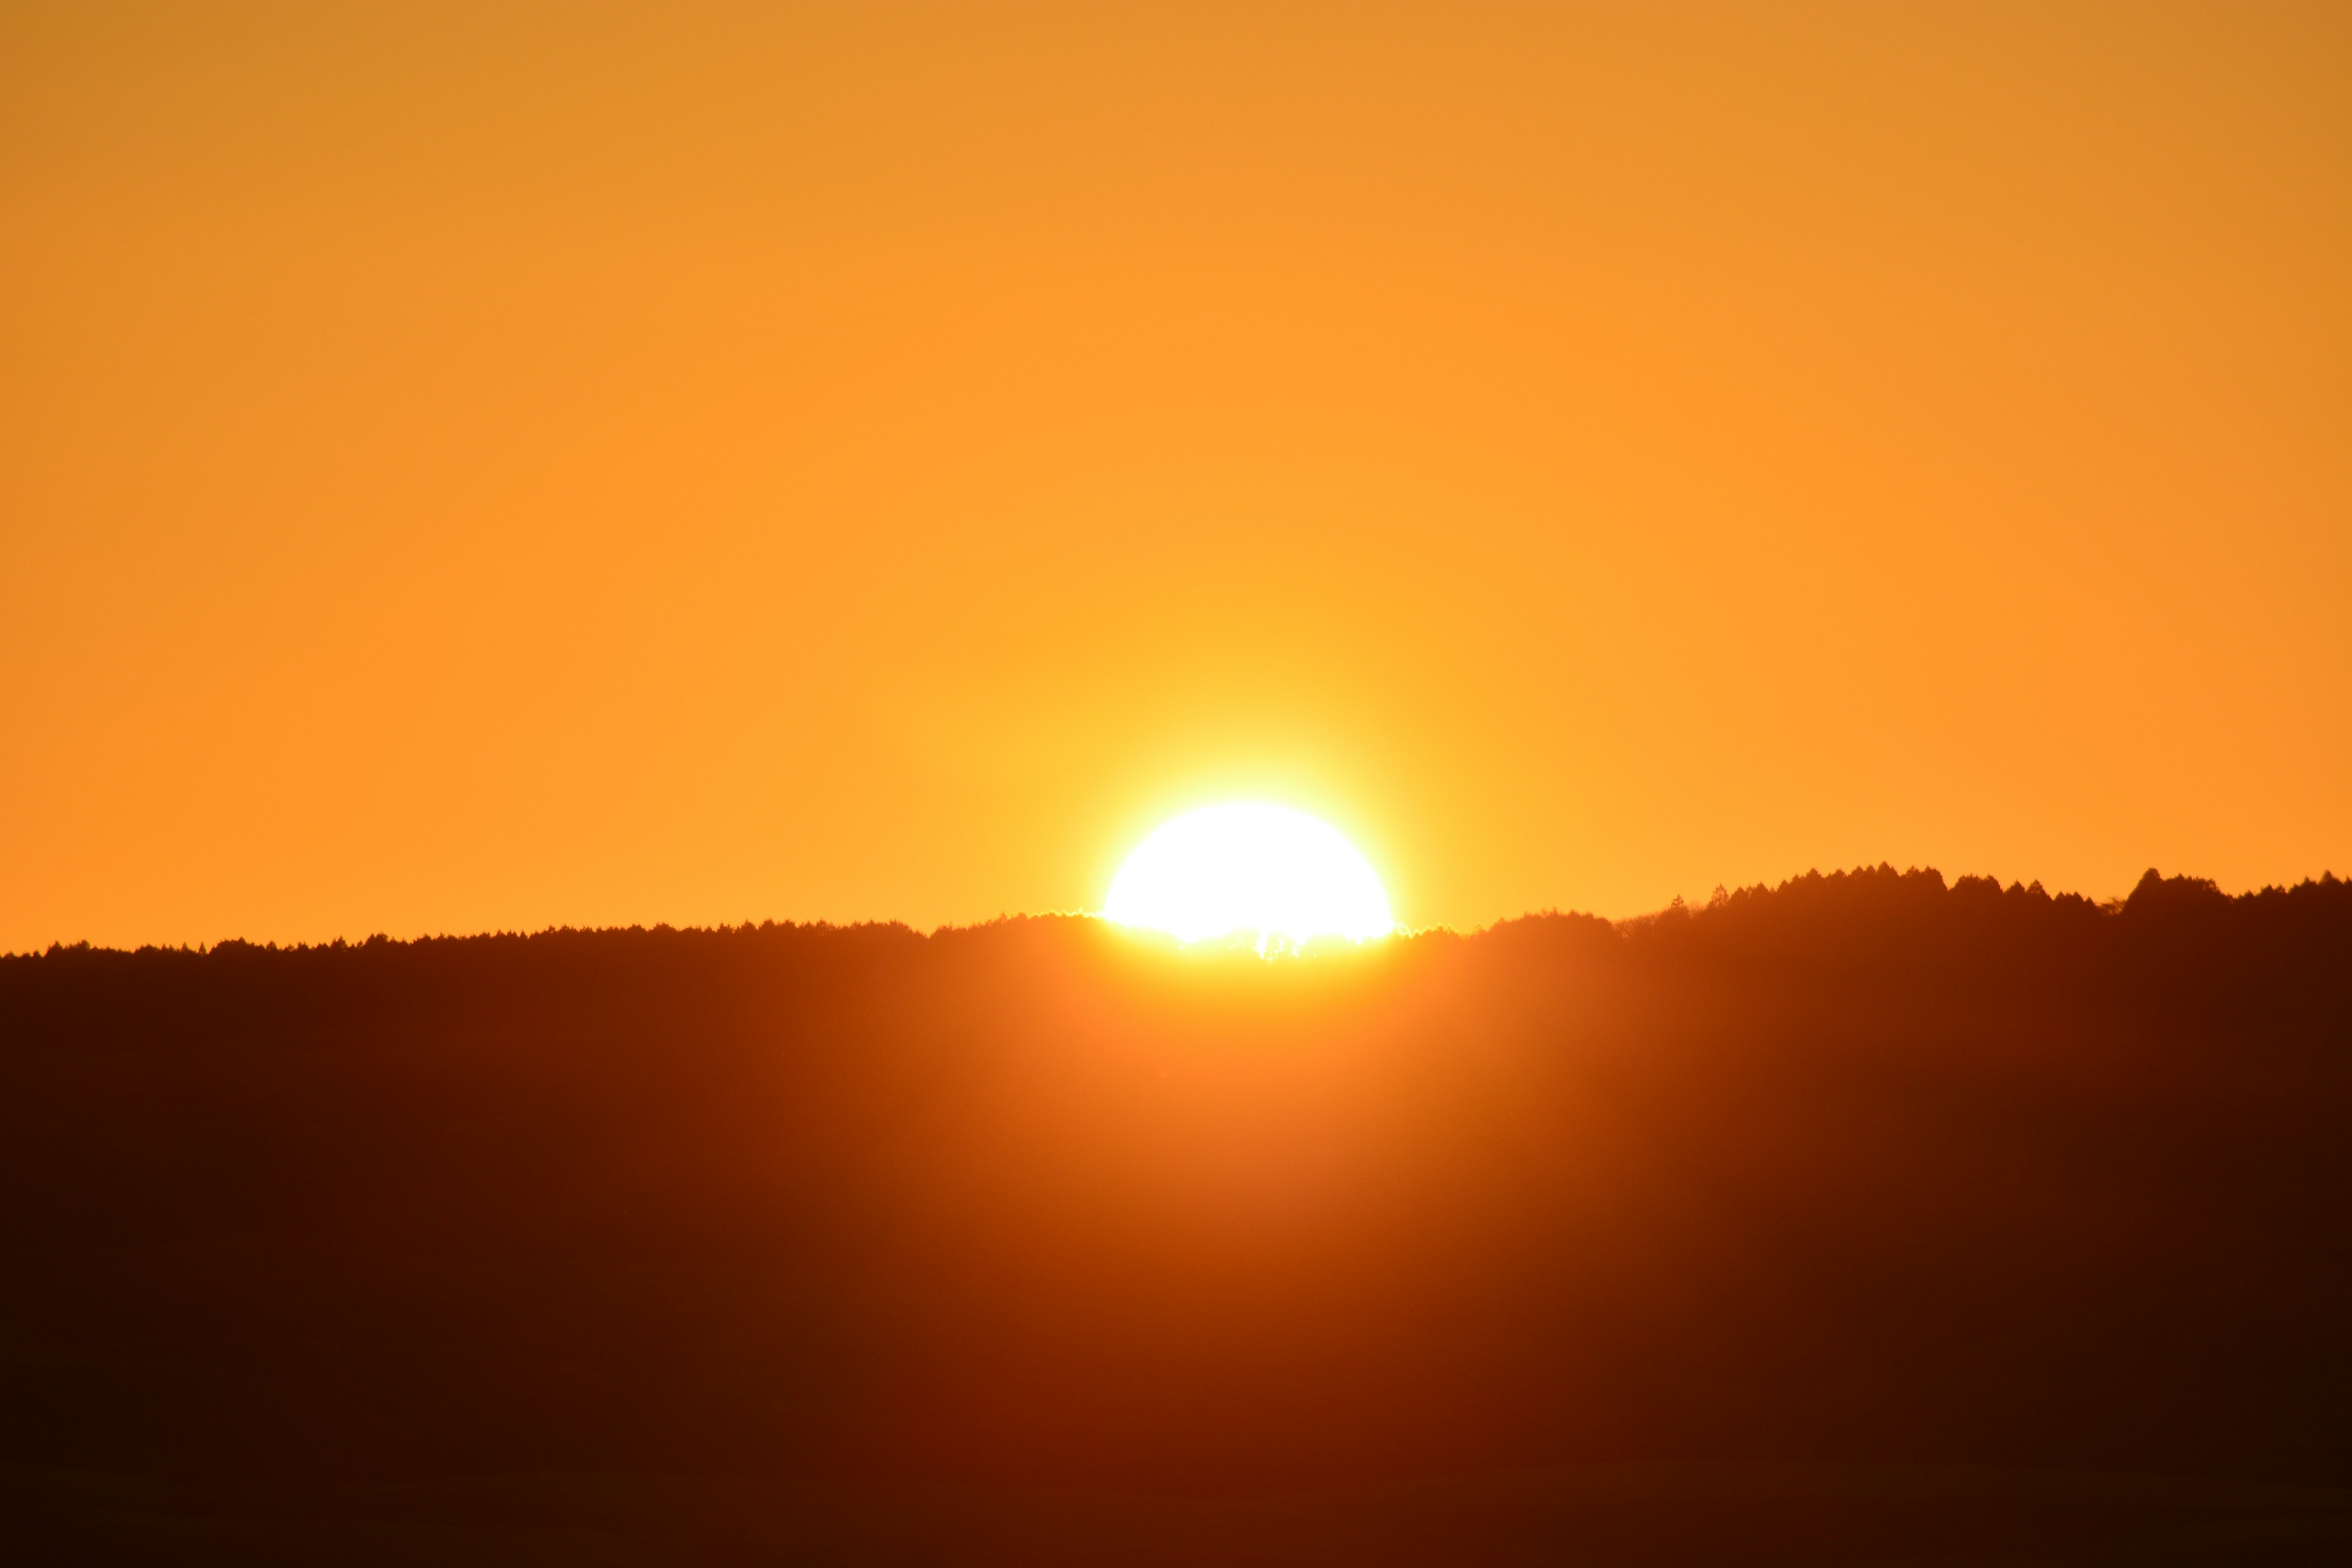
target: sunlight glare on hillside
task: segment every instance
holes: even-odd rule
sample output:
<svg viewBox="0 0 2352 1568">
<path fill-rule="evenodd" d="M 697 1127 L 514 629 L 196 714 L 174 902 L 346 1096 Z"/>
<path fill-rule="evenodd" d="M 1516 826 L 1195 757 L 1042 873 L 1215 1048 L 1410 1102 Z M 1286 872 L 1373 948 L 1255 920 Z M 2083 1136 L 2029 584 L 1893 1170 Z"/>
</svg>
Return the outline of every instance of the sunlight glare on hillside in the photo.
<svg viewBox="0 0 2352 1568">
<path fill-rule="evenodd" d="M 1164 931 L 1188 943 L 1215 937 L 1255 935 L 1261 954 L 1334 935 L 1359 942 L 1389 934 L 1396 928 L 1383 887 L 1360 853 L 1336 828 L 1303 813 L 1268 804 L 1239 803 L 1203 807 L 1165 823 L 1129 857 L 1112 884 L 1102 915 L 1115 923 Z"/>
</svg>

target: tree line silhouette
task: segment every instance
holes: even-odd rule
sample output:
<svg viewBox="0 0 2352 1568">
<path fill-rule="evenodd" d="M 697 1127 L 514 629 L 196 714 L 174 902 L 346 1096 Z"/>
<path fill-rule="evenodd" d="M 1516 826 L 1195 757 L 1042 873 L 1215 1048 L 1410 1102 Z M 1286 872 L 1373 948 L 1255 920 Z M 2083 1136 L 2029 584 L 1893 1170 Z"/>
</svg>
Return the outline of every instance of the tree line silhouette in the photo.
<svg viewBox="0 0 2352 1568">
<path fill-rule="evenodd" d="M 1552 914 L 1276 962 L 1169 946 L 1071 916 L 940 931 L 772 924 L 122 952 L 76 947 L 0 960 L 0 1456 L 19 1527 L 102 1558 L 316 1561 L 359 1540 L 486 1541 L 475 1480 L 501 1498 L 506 1561 L 586 1527 L 826 1559 L 939 1555 L 1010 1525 L 973 1498 L 1128 1498 L 1020 1514 L 1026 1561 L 1119 1554 L 1444 1557 L 1480 1519 L 1511 1519 L 1495 1551 L 1617 1539 L 1622 1560 L 1832 1559 L 1902 1534 L 1964 1537 L 1951 1501 L 1853 1492 L 1857 1465 L 1917 1476 L 2156 1475 L 2234 1490 L 2184 1525 L 2179 1489 L 1961 1511 L 2095 1544 L 2169 1518 L 2218 1560 L 2320 1561 L 2352 1542 L 2352 886 L 2333 877 L 2239 897 L 2153 871 L 2119 902 L 1883 867 L 1739 890 L 1633 921 Z M 1567 1500 L 1570 1477 L 1761 1473 L 1847 1488 L 1829 1515 L 1748 1501 Z M 1551 1490 L 1478 1511 L 1437 1478 L 1539 1473 Z M 1322 1491 L 1318 1524 L 1249 1501 Z"/>
</svg>

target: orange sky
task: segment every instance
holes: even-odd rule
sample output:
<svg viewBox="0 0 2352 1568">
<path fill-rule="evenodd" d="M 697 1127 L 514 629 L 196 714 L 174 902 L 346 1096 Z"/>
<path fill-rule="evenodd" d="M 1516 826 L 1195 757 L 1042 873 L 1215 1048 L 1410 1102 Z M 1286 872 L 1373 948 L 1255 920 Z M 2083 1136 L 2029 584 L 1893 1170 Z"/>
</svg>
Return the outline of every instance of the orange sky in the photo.
<svg viewBox="0 0 2352 1568">
<path fill-rule="evenodd" d="M 2352 11 L 2341 6 L 292 6 L 0 7 L 0 948 L 777 917 L 948 921 L 1097 903 L 1121 850 L 1179 805 L 1252 795 L 1323 813 L 1364 846 L 1408 921 L 1471 925 L 1546 905 L 1625 914 L 1730 884 L 1883 858 L 2115 894 L 2151 863 L 2243 886 L 2352 868 Z"/>
</svg>

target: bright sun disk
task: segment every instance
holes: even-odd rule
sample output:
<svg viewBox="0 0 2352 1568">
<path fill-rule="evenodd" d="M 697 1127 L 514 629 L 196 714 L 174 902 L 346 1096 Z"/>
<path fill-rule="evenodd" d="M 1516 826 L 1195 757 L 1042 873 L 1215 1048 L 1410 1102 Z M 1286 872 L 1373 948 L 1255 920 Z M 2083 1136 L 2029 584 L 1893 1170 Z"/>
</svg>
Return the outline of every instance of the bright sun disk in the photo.
<svg viewBox="0 0 2352 1568">
<path fill-rule="evenodd" d="M 1318 937 L 1338 936 L 1359 942 L 1387 935 L 1396 927 L 1378 876 L 1346 837 L 1328 825 L 1300 812 L 1264 804 L 1228 804 L 1198 809 L 1165 823 L 1129 855 L 1112 883 L 1102 914 L 1113 922 L 1169 932 L 1185 942 L 1255 932 L 1261 952 L 1276 943 L 1296 947 Z"/>
</svg>

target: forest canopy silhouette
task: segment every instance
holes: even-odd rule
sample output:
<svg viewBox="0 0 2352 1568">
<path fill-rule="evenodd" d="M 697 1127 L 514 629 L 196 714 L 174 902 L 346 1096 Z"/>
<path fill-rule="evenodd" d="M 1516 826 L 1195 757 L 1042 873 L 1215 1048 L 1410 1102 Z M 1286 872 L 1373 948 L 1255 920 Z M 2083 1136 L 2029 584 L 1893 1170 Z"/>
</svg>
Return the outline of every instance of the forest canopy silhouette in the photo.
<svg viewBox="0 0 2352 1568">
<path fill-rule="evenodd" d="M 101 1476 L 155 1489 L 352 1489 L 499 1475 L 707 1476 L 843 1488 L 1026 1488 L 1214 1500 L 1572 1465 L 1884 1464 L 2161 1474 L 2309 1488 L 2352 1488 L 2352 1251 L 2342 1244 L 2352 1181 L 2352 886 L 2333 877 L 2242 896 L 2152 872 L 2116 903 L 1885 867 L 1739 890 L 1633 921 L 1552 914 L 1283 960 L 1192 952 L 1071 916 L 919 933 L 896 925 L 579 931 L 294 948 L 49 952 L 0 960 L 0 1231 L 7 1237 L 1 1438 L 11 1476 Z"/>
</svg>

